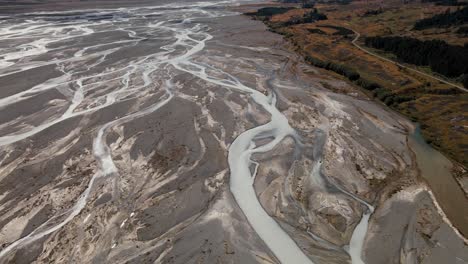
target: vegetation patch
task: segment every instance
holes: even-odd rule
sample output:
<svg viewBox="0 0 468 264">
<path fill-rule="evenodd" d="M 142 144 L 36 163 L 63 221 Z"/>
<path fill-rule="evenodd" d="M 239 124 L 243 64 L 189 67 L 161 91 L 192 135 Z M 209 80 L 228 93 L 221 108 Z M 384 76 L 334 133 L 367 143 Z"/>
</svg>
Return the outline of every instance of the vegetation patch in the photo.
<svg viewBox="0 0 468 264">
<path fill-rule="evenodd" d="M 315 8 L 310 11 L 304 14 L 302 17 L 298 16 L 294 16 L 285 22 L 282 23 L 282 26 L 288 26 L 300 24 L 311 23 L 321 20 L 326 20 L 327 16 L 325 14 L 319 13 Z"/>
<path fill-rule="evenodd" d="M 416 96 L 404 95 L 399 95 L 395 93 L 391 90 L 384 87 L 374 82 L 367 80 L 359 75 L 356 71 L 344 65 L 331 62 L 326 62 L 317 58 L 308 55 L 305 57 L 305 61 L 314 66 L 317 67 L 332 71 L 347 78 L 348 80 L 352 81 L 364 89 L 371 92 L 373 96 L 389 106 L 395 106 L 402 103 L 414 100 Z"/>
<path fill-rule="evenodd" d="M 457 0 L 421 0 L 422 3 L 435 3 L 436 5 L 447 6 L 463 6 L 468 4 L 467 2 L 460 2 Z"/>
<path fill-rule="evenodd" d="M 257 17 L 270 18 L 275 15 L 283 14 L 293 9 L 296 9 L 293 7 L 263 7 L 265 8 L 261 8 L 255 12 L 251 12 L 244 14 L 246 15 L 253 16 Z"/>
<path fill-rule="evenodd" d="M 320 29 L 316 28 L 311 28 L 313 29 L 307 29 L 309 33 L 316 34 L 326 35 L 328 34 Z"/>
<path fill-rule="evenodd" d="M 347 78 L 351 81 L 359 80 L 360 76 L 357 72 L 350 68 L 342 64 L 339 64 L 331 62 L 326 62 L 309 55 L 305 57 L 306 62 L 317 67 L 332 71 L 341 75 Z"/>
<path fill-rule="evenodd" d="M 377 8 L 379 9 L 366 10 L 364 14 L 362 15 L 365 16 L 373 16 L 381 14 L 384 12 L 382 8 Z"/>
<path fill-rule="evenodd" d="M 268 25 L 272 28 L 286 27 L 294 25 L 302 24 L 311 23 L 321 20 L 326 20 L 327 18 L 326 14 L 319 13 L 316 8 L 306 9 L 299 9 L 292 7 L 266 7 L 262 8 L 255 12 L 247 13 L 245 14 L 255 18 L 269 23 Z M 273 21 L 272 17 L 279 17 L 282 15 L 287 13 L 292 10 L 303 11 L 299 13 L 301 15 L 295 14 L 287 16 L 286 15 L 287 19 L 280 19 L 277 21 Z"/>
<path fill-rule="evenodd" d="M 335 35 L 340 35 L 344 36 L 349 35 L 354 35 L 354 32 L 351 30 L 340 26 L 324 25 L 318 25 L 318 27 L 329 28 L 336 30 L 336 32 L 332 34 Z"/>
<path fill-rule="evenodd" d="M 429 66 L 432 71 L 436 72 L 448 77 L 459 77 L 464 74 L 468 74 L 468 45 L 462 46 L 450 45 L 443 41 L 439 40 L 435 40 L 423 41 L 408 37 L 378 37 L 367 37 L 365 40 L 365 44 L 370 47 L 383 50 L 395 54 L 399 60 L 403 61 L 403 62 L 421 66 Z"/>
<path fill-rule="evenodd" d="M 468 26 L 464 26 L 459 28 L 458 28 L 456 32 L 458 34 L 467 36 L 468 34 Z"/>
<path fill-rule="evenodd" d="M 447 27 L 460 25 L 464 24 L 468 22 L 468 7 L 464 7 L 463 9 L 458 10 L 454 12 L 450 12 L 448 9 L 445 13 L 436 15 L 432 17 L 420 20 L 415 23 L 414 28 L 416 30 L 421 30 L 434 27 Z"/>
</svg>

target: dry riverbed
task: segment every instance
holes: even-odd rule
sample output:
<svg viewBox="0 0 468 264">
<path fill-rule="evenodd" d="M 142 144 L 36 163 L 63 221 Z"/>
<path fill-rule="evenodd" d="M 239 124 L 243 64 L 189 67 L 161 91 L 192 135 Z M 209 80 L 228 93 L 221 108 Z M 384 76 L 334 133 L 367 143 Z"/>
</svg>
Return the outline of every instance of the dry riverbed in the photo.
<svg viewBox="0 0 468 264">
<path fill-rule="evenodd" d="M 468 260 L 467 246 L 441 210 L 420 174 L 418 155 L 409 141 L 414 127 L 412 123 L 369 99 L 352 86 L 304 63 L 280 36 L 267 31 L 265 26 L 225 7 L 226 3 L 207 2 L 145 7 L 17 15 L 1 20 L 0 68 L 0 246 L 0 263 L 40 263 L 80 261 L 86 263 L 258 263 L 296 262 L 282 257 L 297 251 L 314 263 L 462 263 Z M 258 223 L 266 223 L 282 233 L 264 234 Z M 286 247 L 277 249 L 278 242 Z"/>
</svg>

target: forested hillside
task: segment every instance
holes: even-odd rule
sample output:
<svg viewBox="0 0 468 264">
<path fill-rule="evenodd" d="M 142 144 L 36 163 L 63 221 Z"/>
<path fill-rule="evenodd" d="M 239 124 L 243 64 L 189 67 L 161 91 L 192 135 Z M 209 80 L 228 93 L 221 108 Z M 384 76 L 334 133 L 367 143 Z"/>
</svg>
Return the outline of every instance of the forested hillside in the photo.
<svg viewBox="0 0 468 264">
<path fill-rule="evenodd" d="M 450 45 L 443 41 L 439 40 L 422 41 L 420 40 L 408 37 L 369 37 L 365 39 L 365 44 L 370 47 L 394 53 L 398 58 L 400 60 L 404 62 L 422 66 L 429 66 L 433 71 L 448 77 L 457 77 L 468 73 L 468 45 L 462 46 Z"/>
<path fill-rule="evenodd" d="M 442 14 L 439 14 L 432 17 L 420 20 L 414 24 L 414 29 L 419 30 L 435 27 L 447 27 L 460 25 L 468 23 L 468 6 L 453 12 L 448 11 Z"/>
</svg>

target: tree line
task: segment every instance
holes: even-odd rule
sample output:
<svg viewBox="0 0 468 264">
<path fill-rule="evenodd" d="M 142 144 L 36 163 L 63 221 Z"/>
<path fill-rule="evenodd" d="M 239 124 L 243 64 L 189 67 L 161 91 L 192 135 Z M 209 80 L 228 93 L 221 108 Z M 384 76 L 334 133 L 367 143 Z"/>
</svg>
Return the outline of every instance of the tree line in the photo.
<svg viewBox="0 0 468 264">
<path fill-rule="evenodd" d="M 468 22 L 468 6 L 450 13 L 450 10 L 448 10 L 445 13 L 436 15 L 432 17 L 423 19 L 416 22 L 414 26 L 414 30 L 421 30 L 429 28 L 438 27 L 448 27 L 460 25 L 464 24 Z"/>
<path fill-rule="evenodd" d="M 422 3 L 435 3 L 436 5 L 451 6 L 463 6 L 468 4 L 465 2 L 460 2 L 457 0 L 421 0 Z"/>
<path fill-rule="evenodd" d="M 398 59 L 404 62 L 421 66 L 429 66 L 431 70 L 451 78 L 460 77 L 465 74 L 468 74 L 468 45 L 462 46 L 454 45 L 450 45 L 443 41 L 439 40 L 434 40 L 422 41 L 414 38 L 394 36 L 386 37 L 369 37 L 365 38 L 365 44 L 370 47 L 390 52 L 396 55 Z"/>
<path fill-rule="evenodd" d="M 316 21 L 323 20 L 327 20 L 327 15 L 320 13 L 315 7 L 310 10 L 301 16 L 294 16 L 290 17 L 287 21 L 281 22 L 275 22 L 274 25 L 269 25 L 276 28 L 281 27 L 285 27 L 299 24 L 312 23 Z M 276 15 L 283 14 L 295 8 L 291 7 L 264 7 L 266 8 L 261 8 L 255 12 L 246 13 L 244 14 L 266 22 L 270 20 L 272 16 Z"/>
<path fill-rule="evenodd" d="M 368 91 L 376 98 L 377 98 L 389 106 L 396 106 L 402 103 L 414 100 L 416 98 L 411 95 L 405 95 L 397 94 L 390 90 L 374 82 L 368 80 L 362 77 L 358 72 L 351 68 L 345 65 L 336 63 L 329 61 L 324 61 L 310 55 L 305 56 L 305 61 L 313 66 L 321 68 L 332 71 L 346 78 L 357 85 Z"/>
<path fill-rule="evenodd" d="M 270 17 L 276 15 L 283 14 L 295 8 L 291 7 L 265 7 L 259 9 L 255 12 L 245 13 L 245 14 L 250 16 L 265 17 Z"/>
<path fill-rule="evenodd" d="M 317 9 L 313 8 L 312 10 L 306 13 L 302 16 L 294 16 L 289 19 L 289 20 L 282 23 L 282 26 L 290 26 L 300 24 L 312 23 L 321 20 L 327 20 L 327 16 L 325 14 L 319 13 Z"/>
</svg>

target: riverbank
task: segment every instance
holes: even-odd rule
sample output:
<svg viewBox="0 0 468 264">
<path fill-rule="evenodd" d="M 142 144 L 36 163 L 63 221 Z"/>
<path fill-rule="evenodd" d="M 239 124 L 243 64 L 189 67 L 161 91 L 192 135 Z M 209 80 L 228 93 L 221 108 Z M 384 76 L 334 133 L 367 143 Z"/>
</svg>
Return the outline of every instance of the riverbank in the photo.
<svg viewBox="0 0 468 264">
<path fill-rule="evenodd" d="M 348 81 L 353 85 L 360 88 L 365 94 L 378 100 L 411 119 L 420 123 L 421 133 L 432 146 L 448 155 L 452 159 L 449 171 L 441 174 L 438 178 L 451 177 L 445 181 L 455 183 L 459 186 L 453 186 L 444 192 L 456 187 L 453 191 L 457 193 L 461 191 L 464 195 L 459 199 L 465 206 L 468 195 L 468 188 L 466 182 L 468 178 L 464 159 L 468 140 L 468 136 L 463 125 L 466 123 L 464 111 L 468 94 L 462 89 L 455 87 L 450 83 L 394 63 L 393 61 L 376 56 L 367 50 L 363 50 L 357 43 L 359 35 L 356 31 L 347 29 L 351 23 L 342 21 L 343 9 L 348 11 L 354 7 L 341 7 L 330 5 L 318 5 L 318 11 L 328 14 L 329 18 L 311 23 L 301 23 L 290 25 L 285 22 L 301 12 L 310 12 L 309 8 L 302 10 L 289 5 L 288 9 L 284 9 L 278 13 L 269 15 L 252 13 L 248 14 L 264 22 L 271 30 L 282 35 L 293 45 L 293 49 L 304 57 L 305 61 L 314 66 L 328 70 Z M 464 219 L 457 224 L 462 230 L 466 226 L 468 219 Z M 416 85 L 424 81 L 426 87 L 421 88 Z M 397 81 L 402 85 L 397 88 L 393 88 Z M 444 88 L 451 92 L 444 95 Z M 400 67 L 398 71 L 392 71 L 396 67 Z M 357 13 L 364 12 L 357 9 Z M 402 84 L 405 77 L 407 80 Z M 467 230 L 461 231 L 466 234 Z M 411 82 L 407 78 L 412 78 Z"/>
<path fill-rule="evenodd" d="M 412 134 L 413 124 L 407 124 L 408 146 L 415 153 L 413 166 L 413 173 L 409 178 L 401 177 L 393 178 L 394 182 L 370 180 L 372 191 L 380 190 L 383 194 L 378 196 L 377 211 L 371 218 L 367 240 L 374 240 L 380 244 L 386 244 L 390 251 L 394 250 L 404 252 L 407 245 L 398 248 L 398 242 L 392 238 L 389 242 L 385 242 L 383 236 L 393 233 L 392 237 L 398 237 L 398 233 L 404 233 L 403 222 L 393 219 L 399 215 L 387 210 L 399 204 L 407 204 L 409 210 L 403 209 L 399 214 L 404 214 L 408 222 L 416 221 L 419 226 L 411 231 L 433 239 L 448 239 L 450 236 L 433 233 L 441 226 L 450 229 L 455 227 L 456 231 L 451 233 L 451 238 L 462 242 L 467 240 L 463 234 L 467 234 L 468 219 L 463 209 L 468 205 L 465 192 L 459 179 L 454 178 L 456 170 L 464 173 L 464 168 L 450 160 L 426 144 L 422 138 L 415 140 L 416 136 Z M 257 19 L 262 21 L 274 32 L 281 34 L 290 44 L 292 49 L 309 61 L 308 56 L 312 55 L 321 59 L 313 61 L 319 68 L 323 65 L 335 72 L 339 72 L 339 75 L 325 71 L 318 71 L 322 74 L 337 76 L 354 87 L 358 87 L 362 92 L 361 97 L 372 96 L 369 91 L 360 87 L 358 79 L 350 80 L 354 76 L 352 72 L 356 68 L 346 64 L 336 63 L 336 67 L 328 63 L 328 51 L 343 41 L 353 44 L 353 32 L 348 33 L 344 27 L 331 25 L 329 20 L 317 21 L 312 24 L 297 24 L 290 26 L 281 26 L 290 13 L 296 16 L 310 11 L 308 10 L 299 11 L 288 5 L 289 10 L 283 9 L 271 17 L 264 17 L 265 11 Z M 369 258 L 373 258 L 376 264 L 393 257 L 386 254 L 379 255 L 371 252 L 378 249 L 367 243 L 367 246 L 373 250 L 365 251 Z M 331 91 L 351 95 L 350 91 L 322 82 L 323 86 Z M 313 43 L 316 38 L 310 36 L 316 34 L 323 35 L 323 38 L 333 39 L 326 46 L 323 42 Z M 398 223 L 392 228 L 377 223 L 377 219 L 386 223 Z M 380 62 L 374 59 L 370 59 L 373 66 Z M 356 70 L 364 79 L 368 75 Z M 251 9 L 248 14 L 255 17 L 255 13 Z M 417 210 L 416 215 L 412 216 L 411 210 Z M 426 183 L 433 189 L 432 193 L 426 186 Z M 399 109 L 393 105 L 388 105 L 395 110 Z M 349 58 L 352 54 L 348 54 L 344 57 Z M 376 122 L 381 118 L 374 117 Z M 432 221 L 437 224 L 428 225 Z M 407 255 L 408 259 L 415 257 Z M 268 5 L 254 7 L 261 8 Z M 353 96 L 360 96 L 355 92 Z M 437 202 L 430 201 L 437 198 Z M 453 244 L 454 249 L 459 247 Z M 383 187 L 386 183 L 390 186 Z M 418 215 L 422 213 L 427 215 Z"/>
<path fill-rule="evenodd" d="M 346 5 L 320 4 L 315 7 L 329 18 L 311 23 L 302 23 L 285 26 L 285 22 L 298 15 L 298 11 L 292 10 L 275 15 L 270 18 L 264 17 L 260 19 L 268 25 L 270 29 L 284 36 L 304 58 L 312 58 L 311 62 L 314 66 L 327 65 L 335 65 L 361 76 L 350 80 L 369 96 L 375 98 L 413 121 L 421 124 L 422 135 L 431 146 L 439 150 L 459 164 L 456 169 L 461 178 L 468 177 L 466 170 L 468 163 L 468 118 L 465 112 L 468 95 L 464 89 L 458 89 L 462 84 L 455 83 L 456 87 L 452 87 L 453 81 L 447 82 L 439 77 L 433 77 L 419 70 L 415 71 L 386 59 L 376 56 L 368 50 L 358 49 L 363 45 L 357 37 L 356 32 L 367 35 L 386 34 L 400 32 L 409 27 L 419 18 L 417 9 L 431 8 L 432 12 L 439 12 L 442 7 L 434 7 L 429 4 L 408 4 L 403 7 L 393 1 L 387 1 L 382 12 L 375 15 L 365 15 L 371 8 L 377 8 L 378 4 L 371 1 L 366 4 L 359 1 Z M 430 34 L 433 38 L 445 38 L 451 43 L 457 44 L 465 38 L 454 34 L 448 35 L 445 31 L 440 33 L 434 32 Z M 427 32 L 416 32 L 426 39 L 430 36 Z M 346 80 L 348 76 L 334 70 Z M 400 14 L 403 18 L 397 19 Z"/>
</svg>

